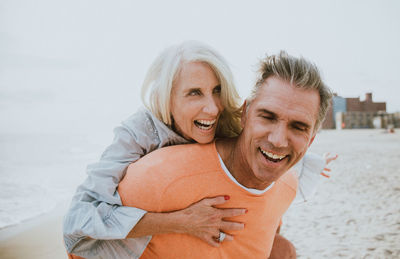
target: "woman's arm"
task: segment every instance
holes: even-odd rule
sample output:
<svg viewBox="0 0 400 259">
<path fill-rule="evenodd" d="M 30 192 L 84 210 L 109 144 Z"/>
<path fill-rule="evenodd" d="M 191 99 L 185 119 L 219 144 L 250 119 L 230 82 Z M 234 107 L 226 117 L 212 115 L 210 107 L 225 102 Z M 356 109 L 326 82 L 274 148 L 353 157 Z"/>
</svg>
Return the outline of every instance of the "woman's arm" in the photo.
<svg viewBox="0 0 400 259">
<path fill-rule="evenodd" d="M 321 156 L 311 152 L 307 152 L 303 158 L 295 166 L 299 174 L 299 178 L 298 191 L 295 199 L 296 203 L 304 202 L 310 199 L 314 195 L 321 180 L 325 173 L 323 173 L 331 170 L 326 168 L 327 164 L 336 159 L 338 155 L 334 156 L 326 155 L 328 156 Z"/>
<path fill-rule="evenodd" d="M 123 207 L 119 195 L 116 191 L 118 184 L 123 177 L 124 171 L 129 164 L 143 156 L 143 148 L 135 142 L 135 137 L 124 125 L 115 129 L 115 137 L 113 142 L 106 150 L 103 154 L 99 162 L 88 166 L 87 170 L 88 176 L 84 183 L 79 186 L 73 198 L 70 208 L 67 213 L 64 220 L 64 239 L 66 247 L 69 252 L 73 251 L 79 245 L 83 245 L 89 236 L 92 239 L 123 239 L 146 212 L 137 208 Z"/>
<path fill-rule="evenodd" d="M 217 247 L 221 244 L 214 239 L 218 236 L 220 231 L 227 232 L 234 230 L 241 230 L 245 227 L 243 223 L 224 221 L 223 218 L 238 216 L 246 213 L 246 209 L 218 209 L 213 206 L 224 204 L 229 198 L 229 196 L 220 196 L 213 198 L 206 198 L 182 210 L 166 213 L 147 213 L 132 230 L 128 235 L 128 237 L 138 237 L 157 234 L 170 233 L 183 233 L 190 234 L 199 238 L 211 245 Z M 234 240 L 232 236 L 226 234 L 225 240 L 229 241 Z"/>
<path fill-rule="evenodd" d="M 168 144 L 185 143 L 186 140 L 175 134 L 159 121 L 155 121 L 150 113 L 146 110 L 142 109 L 129 118 L 114 130 L 115 136 L 113 142 L 105 151 L 98 162 L 88 166 L 87 171 L 88 176 L 84 183 L 79 186 L 73 198 L 70 208 L 65 217 L 64 222 L 64 240 L 68 252 L 73 252 L 78 249 L 89 249 L 98 245 L 92 239 L 101 240 L 109 240 L 124 239 L 131 230 L 146 212 L 140 209 L 122 206 L 120 198 L 116 188 L 123 177 L 127 166 L 149 152 Z M 143 240 L 137 246 L 143 246 Z"/>
<path fill-rule="evenodd" d="M 147 112 L 142 111 L 124 122 L 122 126 L 115 129 L 115 137 L 113 142 L 103 154 L 99 162 L 88 167 L 88 177 L 83 184 L 79 186 L 64 220 L 64 240 L 68 252 L 77 254 L 86 257 L 99 256 L 103 257 L 126 254 L 140 256 L 151 238 L 149 235 L 172 232 L 187 233 L 198 237 L 212 245 L 218 245 L 212 237 L 220 229 L 232 230 L 241 229 L 242 225 L 238 223 L 225 222 L 221 218 L 240 214 L 237 209 L 217 209 L 213 207 L 215 201 L 201 201 L 183 210 L 170 213 L 147 213 L 141 209 L 122 206 L 120 198 L 116 188 L 123 177 L 125 169 L 130 163 L 135 161 L 145 154 L 163 146 L 188 142 L 172 131 L 159 121 L 155 119 Z M 224 199 L 219 197 L 219 202 Z M 208 213 L 208 217 L 203 216 Z"/>
</svg>

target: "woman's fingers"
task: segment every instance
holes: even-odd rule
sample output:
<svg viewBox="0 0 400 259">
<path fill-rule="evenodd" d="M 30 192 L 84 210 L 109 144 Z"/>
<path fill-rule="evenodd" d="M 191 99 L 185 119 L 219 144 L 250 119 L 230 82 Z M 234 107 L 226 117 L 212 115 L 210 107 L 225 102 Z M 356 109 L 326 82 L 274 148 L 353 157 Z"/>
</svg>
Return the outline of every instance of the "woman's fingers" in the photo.
<svg viewBox="0 0 400 259">
<path fill-rule="evenodd" d="M 247 209 L 239 208 L 217 208 L 217 209 L 222 211 L 222 217 L 232 217 L 242 215 L 246 213 L 247 211 Z M 230 198 L 230 196 L 226 195 L 224 196 L 219 196 L 212 198 L 206 198 L 201 201 L 202 202 L 206 205 L 211 206 L 219 205 L 223 204 L 229 200 Z"/>
<path fill-rule="evenodd" d="M 201 201 L 202 202 L 206 205 L 211 206 L 224 204 L 226 201 L 230 199 L 230 196 L 226 195 L 222 196 L 218 196 L 213 198 L 206 198 Z"/>
<path fill-rule="evenodd" d="M 215 247 L 219 247 L 223 242 L 229 241 L 233 241 L 234 237 L 231 235 L 225 233 L 225 237 L 223 241 L 221 242 L 218 240 L 219 236 L 211 236 L 204 240 L 205 241 L 210 245 Z"/>
<path fill-rule="evenodd" d="M 221 219 L 224 218 L 233 217 L 243 215 L 247 213 L 247 209 L 241 208 L 216 208 L 212 206 L 219 205 L 220 205 L 226 202 L 229 198 L 229 196 L 217 196 L 219 197 L 210 198 L 206 198 L 201 201 L 204 205 L 212 207 L 215 211 L 215 214 L 219 216 Z"/>
<path fill-rule="evenodd" d="M 247 213 L 247 209 L 237 208 L 232 209 L 228 208 L 229 209 L 222 208 L 224 209 L 219 208 L 220 211 L 221 209 L 222 214 L 222 218 L 231 217 L 233 217 L 243 215 L 246 213 Z"/>
<path fill-rule="evenodd" d="M 234 237 L 228 234 L 226 234 L 226 236 L 223 242 L 228 241 L 233 241 L 234 238 L 232 238 Z"/>
<path fill-rule="evenodd" d="M 327 178 L 331 178 L 330 177 L 329 175 L 322 172 L 320 174 L 325 177 Z"/>
<path fill-rule="evenodd" d="M 211 237 L 206 240 L 205 241 L 210 245 L 214 247 L 219 247 L 220 245 L 220 243 L 213 237 Z"/>
<path fill-rule="evenodd" d="M 326 164 L 328 164 L 332 161 L 336 160 L 338 158 L 338 154 L 332 155 L 330 153 L 326 153 L 322 156 L 325 158 L 326 162 Z"/>
<path fill-rule="evenodd" d="M 329 157 L 328 158 L 328 163 L 330 163 L 332 161 L 336 160 L 338 157 L 337 153 L 336 155 Z"/>
<path fill-rule="evenodd" d="M 212 246 L 217 247 L 221 244 L 218 239 L 221 231 L 225 233 L 232 231 L 239 231 L 244 229 L 244 224 L 239 222 L 235 222 L 233 218 L 232 221 L 225 221 L 224 219 L 244 215 L 247 211 L 247 209 L 241 208 L 215 208 L 228 201 L 231 197 L 222 195 L 211 198 L 205 198 L 198 202 L 179 212 L 183 219 L 179 221 L 183 223 L 183 233 L 187 233 L 199 238 Z M 224 241 L 232 241 L 234 237 L 230 234 L 226 234 Z"/>
<path fill-rule="evenodd" d="M 224 231 L 224 232 L 242 230 L 244 229 L 244 224 L 242 223 L 226 221 L 223 221 L 222 220 L 220 229 Z"/>
</svg>

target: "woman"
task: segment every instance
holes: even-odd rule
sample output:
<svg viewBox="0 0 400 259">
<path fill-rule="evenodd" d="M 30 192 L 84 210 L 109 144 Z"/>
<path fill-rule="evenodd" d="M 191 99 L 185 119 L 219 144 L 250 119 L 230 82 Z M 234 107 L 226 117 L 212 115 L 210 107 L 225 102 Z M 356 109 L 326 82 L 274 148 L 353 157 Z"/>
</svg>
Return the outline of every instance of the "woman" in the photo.
<svg viewBox="0 0 400 259">
<path fill-rule="evenodd" d="M 88 178 L 78 189 L 64 223 L 64 238 L 68 252 L 76 253 L 85 257 L 100 255 L 104 257 L 139 257 L 150 240 L 152 235 L 163 233 L 186 233 L 197 237 L 214 246 L 219 246 L 218 235 L 220 231 L 239 230 L 244 227 L 240 222 L 224 222 L 223 218 L 245 214 L 245 209 L 219 209 L 212 207 L 223 203 L 230 197 L 226 196 L 204 199 L 182 210 L 169 213 L 153 213 L 134 208 L 123 207 L 116 189 L 128 164 L 135 161 L 147 153 L 164 146 L 193 142 L 209 143 L 216 137 L 234 137 L 240 132 L 240 114 L 239 109 L 240 99 L 234 86 L 232 74 L 225 60 L 208 46 L 197 42 L 186 42 L 166 49 L 154 62 L 147 73 L 142 89 L 142 99 L 147 109 L 143 109 L 122 123 L 121 127 L 116 128 L 114 142 L 103 154 L 99 162 L 88 167 Z M 326 164 L 322 158 L 312 158 L 314 175 L 318 175 Z M 231 236 L 227 235 L 225 240 L 232 240 Z"/>
</svg>

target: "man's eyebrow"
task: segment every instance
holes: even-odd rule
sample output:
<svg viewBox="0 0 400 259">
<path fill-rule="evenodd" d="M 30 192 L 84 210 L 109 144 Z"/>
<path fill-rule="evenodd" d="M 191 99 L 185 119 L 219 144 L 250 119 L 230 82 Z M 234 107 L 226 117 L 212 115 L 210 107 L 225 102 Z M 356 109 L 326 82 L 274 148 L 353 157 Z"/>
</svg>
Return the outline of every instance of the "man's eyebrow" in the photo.
<svg viewBox="0 0 400 259">
<path fill-rule="evenodd" d="M 308 123 L 300 121 L 293 121 L 292 124 L 295 124 L 302 127 L 307 128 L 307 129 L 311 127 L 312 126 L 308 124 Z"/>
<path fill-rule="evenodd" d="M 311 125 L 308 123 L 303 121 L 299 121 L 295 120 L 296 121 L 292 121 L 291 124 L 295 124 L 301 127 L 308 128 L 306 129 L 311 128 Z M 277 115 L 276 113 L 271 111 L 264 108 L 260 108 L 258 111 L 259 113 L 266 114 L 273 117 L 277 117 Z"/>
<path fill-rule="evenodd" d="M 270 115 L 271 116 L 272 116 L 276 117 L 277 115 L 277 114 L 264 108 L 262 108 L 258 110 L 258 112 Z"/>
</svg>

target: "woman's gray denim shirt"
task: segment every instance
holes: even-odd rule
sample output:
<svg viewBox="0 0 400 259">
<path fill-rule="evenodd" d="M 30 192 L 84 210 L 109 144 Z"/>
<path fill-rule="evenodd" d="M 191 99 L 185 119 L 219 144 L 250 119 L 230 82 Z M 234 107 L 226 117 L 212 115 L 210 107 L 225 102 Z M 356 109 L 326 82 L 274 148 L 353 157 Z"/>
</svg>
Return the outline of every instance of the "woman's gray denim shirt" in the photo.
<svg viewBox="0 0 400 259">
<path fill-rule="evenodd" d="M 63 229 L 65 246 L 68 252 L 87 258 L 139 258 L 151 239 L 151 236 L 136 238 L 125 238 L 147 211 L 136 208 L 123 206 L 116 188 L 124 175 L 128 165 L 145 155 L 159 148 L 172 145 L 190 143 L 159 120 L 145 108 L 141 108 L 138 112 L 130 117 L 114 130 L 115 137 L 111 145 L 106 149 L 97 163 L 92 164 L 87 167 L 88 178 L 78 187 L 64 221 Z M 306 187 L 311 186 L 315 189 L 320 173 L 325 165 L 322 157 L 308 154 L 296 165 L 299 176 L 299 188 L 302 189 L 302 184 L 307 182 Z M 308 190 L 298 192 L 302 195 L 301 200 L 306 200 L 305 194 L 313 194 Z"/>
</svg>

